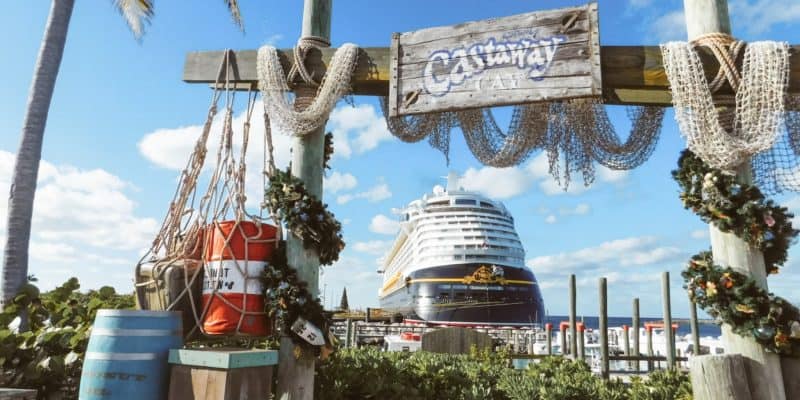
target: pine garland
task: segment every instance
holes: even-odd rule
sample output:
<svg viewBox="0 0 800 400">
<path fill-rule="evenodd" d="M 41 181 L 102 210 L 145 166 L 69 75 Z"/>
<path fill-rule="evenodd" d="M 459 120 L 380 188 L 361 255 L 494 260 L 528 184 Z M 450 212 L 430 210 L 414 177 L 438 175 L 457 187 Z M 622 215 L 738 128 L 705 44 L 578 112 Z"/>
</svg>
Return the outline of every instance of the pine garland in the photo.
<svg viewBox="0 0 800 400">
<path fill-rule="evenodd" d="M 341 225 L 327 208 L 327 204 L 323 203 L 307 192 L 303 181 L 291 175 L 288 169 L 285 171 L 277 170 L 270 178 L 270 184 L 266 192 L 268 205 L 286 225 L 290 231 L 302 240 L 305 248 L 316 250 L 321 265 L 330 265 L 337 261 L 340 253 L 345 247 L 341 232 Z"/>
<path fill-rule="evenodd" d="M 767 275 L 777 273 L 786 260 L 789 246 L 793 243 L 799 232 L 792 227 L 791 220 L 793 216 L 788 210 L 765 198 L 757 187 L 736 182 L 735 177 L 708 166 L 689 150 L 684 150 L 679 159 L 679 168 L 671 173 L 683 190 L 680 196 L 685 208 L 693 210 L 705 223 L 712 223 L 722 232 L 732 233 L 763 253 Z M 712 254 L 707 251 L 693 256 L 686 269 L 682 273 L 690 299 L 719 321 L 730 325 L 738 335 L 751 336 L 768 351 L 788 355 L 800 355 L 800 310 L 784 299 L 762 289 L 755 280 L 728 267 L 724 268 L 714 264 Z"/>
<path fill-rule="evenodd" d="M 286 243 L 282 240 L 273 254 L 271 261 L 262 276 L 262 280 L 265 290 L 265 308 L 269 315 L 280 323 L 282 327 L 282 334 L 289 335 L 297 346 L 315 351 L 318 349 L 304 340 L 290 329 L 292 325 L 300 316 L 316 326 L 326 335 L 325 340 L 328 345 L 332 345 L 331 340 L 327 335 L 330 329 L 331 321 L 318 298 L 309 291 L 306 283 L 297 275 L 297 271 L 288 264 L 286 253 Z"/>
</svg>

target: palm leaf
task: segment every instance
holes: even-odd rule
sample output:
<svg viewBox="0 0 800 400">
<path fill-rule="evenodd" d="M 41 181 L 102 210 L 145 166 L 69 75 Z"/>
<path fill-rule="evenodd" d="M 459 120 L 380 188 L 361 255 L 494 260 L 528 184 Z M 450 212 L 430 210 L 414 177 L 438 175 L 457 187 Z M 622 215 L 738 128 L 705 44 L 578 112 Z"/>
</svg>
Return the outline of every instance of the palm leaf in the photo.
<svg viewBox="0 0 800 400">
<path fill-rule="evenodd" d="M 244 27 L 240 11 L 239 9 L 238 0 L 224 0 L 232 17 L 235 24 L 244 32 Z"/>
<path fill-rule="evenodd" d="M 154 14 L 153 0 L 112 0 L 114 6 L 117 10 L 125 19 L 132 32 L 137 39 L 141 38 L 144 33 L 144 26 L 149 23 Z"/>
</svg>

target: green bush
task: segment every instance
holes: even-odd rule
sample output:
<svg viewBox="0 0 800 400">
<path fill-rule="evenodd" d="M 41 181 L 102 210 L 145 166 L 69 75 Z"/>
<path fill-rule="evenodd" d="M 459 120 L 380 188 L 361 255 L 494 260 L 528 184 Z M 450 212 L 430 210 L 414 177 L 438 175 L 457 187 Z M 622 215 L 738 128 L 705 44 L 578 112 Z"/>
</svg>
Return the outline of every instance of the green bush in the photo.
<svg viewBox="0 0 800 400">
<path fill-rule="evenodd" d="M 24 289 L 0 314 L 0 387 L 29 388 L 38 390 L 40 399 L 59 393 L 66 399 L 77 398 L 82 363 L 89 337 L 90 328 L 97 310 L 104 308 L 121 309 L 134 307 L 133 295 L 118 295 L 112 287 L 103 287 L 96 291 L 91 290 L 86 293 L 79 293 L 80 284 L 76 278 L 72 278 L 52 291 L 39 295 L 39 290 L 29 282 Z M 30 330 L 23 332 L 14 332 L 6 327 L 23 311 L 28 313 Z"/>
<path fill-rule="evenodd" d="M 505 354 L 474 353 L 469 355 L 448 355 L 420 352 L 411 353 L 395 352 L 382 352 L 373 348 L 341 350 L 324 362 L 318 364 L 315 385 L 315 398 L 328 400 L 351 399 L 439 399 L 542 400 L 682 400 L 691 399 L 691 389 L 687 374 L 675 371 L 658 371 L 645 378 L 633 378 L 631 384 L 627 385 L 618 380 L 603 380 L 593 375 L 586 364 L 559 357 L 549 357 L 530 365 L 527 370 L 512 370 Z"/>
</svg>

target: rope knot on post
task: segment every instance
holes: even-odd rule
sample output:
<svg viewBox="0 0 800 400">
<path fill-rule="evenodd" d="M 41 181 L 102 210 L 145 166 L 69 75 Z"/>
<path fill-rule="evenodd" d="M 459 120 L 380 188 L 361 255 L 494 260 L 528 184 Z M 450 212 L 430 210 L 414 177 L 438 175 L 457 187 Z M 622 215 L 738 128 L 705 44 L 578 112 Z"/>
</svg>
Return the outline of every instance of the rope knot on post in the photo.
<svg viewBox="0 0 800 400">
<path fill-rule="evenodd" d="M 314 79 L 313 72 L 309 72 L 306 68 L 305 63 L 306 58 L 310 50 L 330 47 L 330 43 L 326 38 L 315 36 L 304 36 L 299 39 L 293 53 L 293 65 L 288 74 L 287 80 L 291 85 L 296 81 L 298 77 L 307 85 L 315 87 L 319 87 L 321 83 Z"/>
<path fill-rule="evenodd" d="M 695 47 L 701 46 L 709 49 L 712 53 L 719 64 L 719 69 L 713 80 L 709 83 L 709 87 L 712 93 L 718 92 L 727 80 L 734 92 L 738 92 L 742 77 L 736 66 L 736 61 L 746 45 L 744 41 L 738 40 L 729 34 L 721 33 L 710 33 L 699 36 L 690 42 Z"/>
</svg>

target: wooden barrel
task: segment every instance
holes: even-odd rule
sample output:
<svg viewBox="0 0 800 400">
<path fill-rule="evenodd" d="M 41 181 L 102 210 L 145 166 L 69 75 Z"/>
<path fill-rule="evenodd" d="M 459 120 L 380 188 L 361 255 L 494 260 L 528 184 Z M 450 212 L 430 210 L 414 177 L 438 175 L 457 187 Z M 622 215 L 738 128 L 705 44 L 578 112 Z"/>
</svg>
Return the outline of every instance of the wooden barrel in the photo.
<svg viewBox="0 0 800 400">
<path fill-rule="evenodd" d="M 112 399 L 116 400 L 139 399 L 166 399 L 168 387 L 168 365 L 167 361 L 169 350 L 182 347 L 182 325 L 180 312 L 131 310 L 98 310 L 93 326 L 84 361 L 80 385 L 79 400 Z"/>
</svg>

